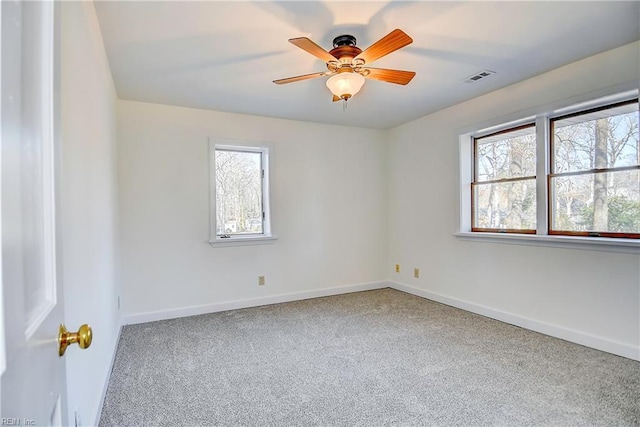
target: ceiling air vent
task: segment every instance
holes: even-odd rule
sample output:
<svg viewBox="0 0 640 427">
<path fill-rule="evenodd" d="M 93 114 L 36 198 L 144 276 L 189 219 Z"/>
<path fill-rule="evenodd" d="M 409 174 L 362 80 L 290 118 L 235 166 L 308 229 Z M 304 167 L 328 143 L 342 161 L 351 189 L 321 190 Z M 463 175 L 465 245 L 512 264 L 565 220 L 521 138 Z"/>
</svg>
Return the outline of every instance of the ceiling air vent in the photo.
<svg viewBox="0 0 640 427">
<path fill-rule="evenodd" d="M 482 70 L 470 76 L 466 77 L 463 81 L 466 83 L 473 83 L 486 78 L 496 73 L 495 71 L 487 70 Z"/>
</svg>

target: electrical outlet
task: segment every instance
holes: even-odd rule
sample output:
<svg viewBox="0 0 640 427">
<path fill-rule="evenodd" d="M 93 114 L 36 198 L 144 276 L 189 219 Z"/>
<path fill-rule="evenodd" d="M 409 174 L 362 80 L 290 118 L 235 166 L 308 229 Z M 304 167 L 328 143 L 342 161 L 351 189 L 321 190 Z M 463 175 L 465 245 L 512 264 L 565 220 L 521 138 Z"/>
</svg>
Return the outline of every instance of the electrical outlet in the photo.
<svg viewBox="0 0 640 427">
<path fill-rule="evenodd" d="M 261 286 L 265 285 L 265 276 L 258 276 L 258 285 Z"/>
<path fill-rule="evenodd" d="M 400 266 L 399 264 L 395 264 L 395 272 L 398 273 L 400 272 Z"/>
<path fill-rule="evenodd" d="M 418 268 L 414 268 L 414 276 L 415 278 L 419 278 L 420 276 L 420 269 Z"/>
</svg>

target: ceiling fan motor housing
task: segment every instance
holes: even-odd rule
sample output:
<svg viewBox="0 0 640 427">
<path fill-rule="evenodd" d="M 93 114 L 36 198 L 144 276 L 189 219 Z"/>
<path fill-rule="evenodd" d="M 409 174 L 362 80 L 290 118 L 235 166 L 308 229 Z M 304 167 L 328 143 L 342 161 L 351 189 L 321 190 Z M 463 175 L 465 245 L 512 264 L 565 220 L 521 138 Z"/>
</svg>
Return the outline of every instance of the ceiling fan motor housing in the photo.
<svg viewBox="0 0 640 427">
<path fill-rule="evenodd" d="M 362 51 L 360 48 L 356 47 L 356 38 L 351 35 L 342 35 L 334 38 L 333 43 L 334 48 L 329 53 L 336 58 L 342 63 L 350 63 L 352 59 L 359 55 Z"/>
</svg>

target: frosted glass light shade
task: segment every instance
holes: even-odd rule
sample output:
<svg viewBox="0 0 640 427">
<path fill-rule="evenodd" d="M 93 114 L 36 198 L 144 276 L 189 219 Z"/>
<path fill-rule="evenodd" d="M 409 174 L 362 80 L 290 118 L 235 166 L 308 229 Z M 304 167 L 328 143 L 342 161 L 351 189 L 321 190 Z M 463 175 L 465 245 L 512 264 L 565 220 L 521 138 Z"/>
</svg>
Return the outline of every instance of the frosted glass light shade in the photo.
<svg viewBox="0 0 640 427">
<path fill-rule="evenodd" d="M 348 99 L 359 92 L 365 82 L 365 78 L 360 74 L 352 72 L 343 72 L 329 78 L 326 82 L 326 84 L 330 91 L 336 96 L 342 99 Z"/>
</svg>

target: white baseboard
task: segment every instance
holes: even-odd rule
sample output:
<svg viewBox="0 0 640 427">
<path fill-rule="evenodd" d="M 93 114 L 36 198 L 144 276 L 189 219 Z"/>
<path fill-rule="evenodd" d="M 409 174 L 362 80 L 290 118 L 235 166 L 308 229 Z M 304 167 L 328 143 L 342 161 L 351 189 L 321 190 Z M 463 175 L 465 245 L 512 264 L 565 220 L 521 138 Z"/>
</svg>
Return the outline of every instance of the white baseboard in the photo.
<svg viewBox="0 0 640 427">
<path fill-rule="evenodd" d="M 388 286 L 394 289 L 408 293 L 494 319 L 530 330 L 575 343 L 607 352 L 635 360 L 640 360 L 640 348 L 583 332 L 536 320 L 500 310 L 451 297 L 419 288 L 396 282 L 388 282 Z"/>
<path fill-rule="evenodd" d="M 100 419 L 105 400 L 111 374 L 113 368 L 122 331 L 123 326 L 121 321 L 118 329 L 118 333 L 115 341 L 111 356 L 111 360 L 107 371 L 104 380 L 104 382 L 100 396 L 97 411 L 94 418 L 92 426 L 98 426 Z"/>
<path fill-rule="evenodd" d="M 366 283 L 318 289 L 314 290 L 280 294 L 270 296 L 224 302 L 159 311 L 141 313 L 128 315 L 123 317 L 123 325 L 143 323 L 204 314 L 258 306 L 274 304 L 342 294 L 371 290 L 380 289 L 389 287 L 389 282 L 373 282 Z"/>
</svg>

